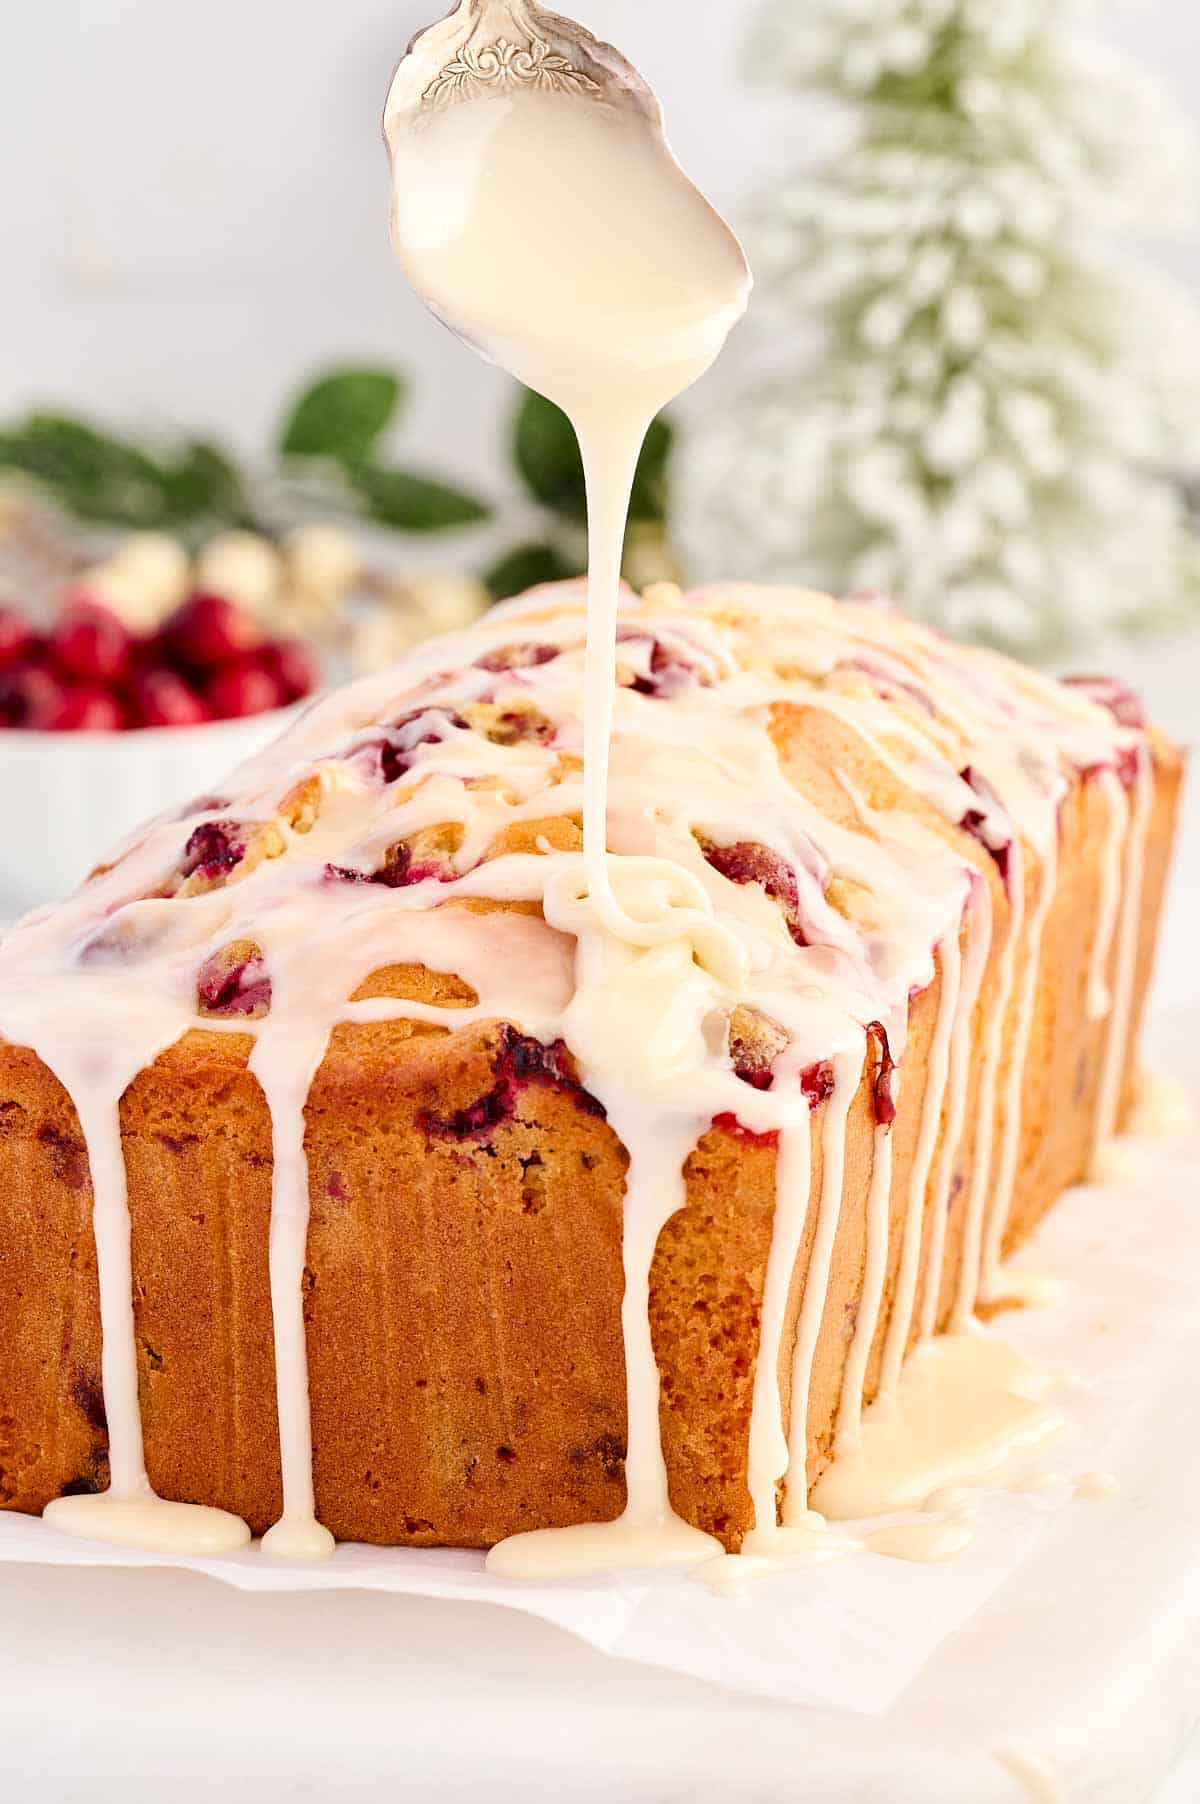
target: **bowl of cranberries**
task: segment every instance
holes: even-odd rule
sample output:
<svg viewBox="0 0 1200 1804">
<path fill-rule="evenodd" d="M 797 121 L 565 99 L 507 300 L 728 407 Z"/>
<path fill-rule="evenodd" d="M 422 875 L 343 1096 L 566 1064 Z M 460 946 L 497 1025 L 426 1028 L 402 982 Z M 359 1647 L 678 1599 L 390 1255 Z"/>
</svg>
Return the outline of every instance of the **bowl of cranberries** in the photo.
<svg viewBox="0 0 1200 1804">
<path fill-rule="evenodd" d="M 5 853 L 0 862 L 0 915 L 10 916 L 67 892 L 142 820 L 207 790 L 274 736 L 318 681 L 314 658 L 301 642 L 266 637 L 251 614 L 222 596 L 195 592 L 152 633 L 137 633 L 83 588 L 69 592 L 49 627 L 37 625 L 19 608 L 0 605 L 0 804 L 5 826 Z"/>
</svg>

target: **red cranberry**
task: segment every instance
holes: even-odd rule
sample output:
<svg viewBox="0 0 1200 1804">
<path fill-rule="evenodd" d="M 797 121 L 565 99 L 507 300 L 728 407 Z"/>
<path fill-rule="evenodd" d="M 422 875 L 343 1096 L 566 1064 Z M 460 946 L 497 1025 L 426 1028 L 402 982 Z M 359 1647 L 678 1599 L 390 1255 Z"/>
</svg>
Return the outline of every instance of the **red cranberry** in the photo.
<svg viewBox="0 0 1200 1804">
<path fill-rule="evenodd" d="M 64 687 L 53 673 L 39 666 L 27 665 L 0 676 L 0 720 L 5 726 L 30 730 L 43 730 L 62 705 L 64 698 Z"/>
<path fill-rule="evenodd" d="M 456 874 L 449 867 L 430 860 L 419 862 L 414 860 L 411 847 L 401 841 L 389 849 L 384 864 L 373 872 L 331 864 L 325 866 L 324 876 L 327 880 L 356 884 L 370 884 L 391 889 L 407 888 L 426 881 L 451 882 Z"/>
<path fill-rule="evenodd" d="M 658 638 L 650 638 L 651 651 L 649 675 L 636 675 L 630 686 L 635 692 L 654 699 L 669 699 L 703 680 L 695 668 L 675 651 L 668 649 Z M 644 644 L 649 636 L 635 628 L 623 628 L 618 631 L 618 640 L 627 642 L 640 641 Z"/>
<path fill-rule="evenodd" d="M 245 856 L 246 847 L 243 829 L 234 821 L 205 822 L 195 829 L 185 846 L 181 874 L 185 879 L 197 873 L 211 881 L 235 868 Z"/>
<path fill-rule="evenodd" d="M 318 686 L 319 677 L 315 659 L 305 644 L 297 640 L 282 640 L 266 646 L 260 656 L 260 664 L 276 682 L 284 702 L 291 703 L 308 695 Z"/>
<path fill-rule="evenodd" d="M 121 621 L 107 608 L 80 595 L 66 607 L 49 637 L 48 652 L 54 665 L 69 677 L 96 685 L 113 685 L 121 681 L 129 670 L 131 648 L 129 635 Z"/>
<path fill-rule="evenodd" d="M 198 973 L 197 996 L 201 1007 L 209 1014 L 227 1016 L 260 1016 L 269 1012 L 273 988 L 260 954 L 230 965 L 220 952 L 206 961 Z"/>
<path fill-rule="evenodd" d="M 427 1110 L 422 1113 L 421 1124 L 427 1135 L 461 1141 L 480 1138 L 514 1115 L 519 1094 L 530 1085 L 543 1084 L 567 1092 L 583 1112 L 603 1120 L 606 1114 L 603 1105 L 582 1086 L 574 1074 L 567 1048 L 561 1040 L 545 1044 L 506 1025 L 502 1030 L 492 1069 L 496 1080 L 491 1089 L 464 1108 L 443 1116 Z"/>
<path fill-rule="evenodd" d="M 22 660 L 34 643 L 34 636 L 27 620 L 15 607 L 0 607 L 0 670 L 7 670 Z"/>
<path fill-rule="evenodd" d="M 120 731 L 126 724 L 125 711 L 118 696 L 107 690 L 94 686 L 81 685 L 64 691 L 58 706 L 53 709 L 43 723 L 47 731 Z"/>
<path fill-rule="evenodd" d="M 1127 789 L 1132 790 L 1136 787 L 1141 766 L 1141 756 L 1138 746 L 1128 746 L 1119 751 L 1116 758 L 1116 768 L 1119 779 Z"/>
<path fill-rule="evenodd" d="M 836 1075 L 832 1062 L 822 1061 L 806 1067 L 801 1076 L 801 1090 L 808 1100 L 812 1109 L 824 1104 L 832 1095 L 836 1084 Z"/>
<path fill-rule="evenodd" d="M 558 647 L 540 643 L 519 643 L 495 649 L 477 660 L 476 667 L 491 672 L 498 673 L 540 666 L 556 659 L 560 654 Z"/>
<path fill-rule="evenodd" d="M 249 717 L 267 712 L 282 705 L 283 696 L 276 679 L 257 663 L 247 660 L 218 671 L 210 680 L 206 689 L 206 699 L 213 714 L 220 719 Z"/>
<path fill-rule="evenodd" d="M 1143 729 L 1146 723 L 1144 710 L 1139 697 L 1126 685 L 1116 678 L 1103 675 L 1074 675 L 1063 679 L 1066 686 L 1078 689 L 1100 706 L 1106 708 L 1121 725 L 1134 729 Z"/>
<path fill-rule="evenodd" d="M 1000 797 L 986 777 L 974 767 L 968 765 L 958 775 L 986 805 L 983 810 L 971 809 L 962 817 L 959 825 L 982 845 L 993 858 L 1006 891 L 1009 887 L 1011 858 L 1013 841 L 1011 827 L 1005 828 L 1008 817 Z M 1008 837 L 1001 837 L 1006 830 Z"/>
<path fill-rule="evenodd" d="M 141 724 L 150 727 L 187 727 L 203 724 L 212 719 L 211 710 L 177 673 L 164 669 L 148 671 L 136 684 L 134 693 Z"/>
<path fill-rule="evenodd" d="M 212 671 L 239 664 L 259 642 L 258 630 L 251 616 L 231 601 L 221 596 L 197 592 L 165 623 L 161 637 L 171 656 L 185 667 L 201 671 Z"/>
<path fill-rule="evenodd" d="M 375 761 L 375 769 L 385 785 L 396 782 L 413 767 L 419 747 L 440 743 L 456 730 L 468 731 L 468 723 L 458 714 L 442 707 L 431 707 L 417 710 L 392 723 L 387 730 L 387 737 L 372 743 L 362 750 Z"/>
<path fill-rule="evenodd" d="M 868 676 L 878 685 L 883 696 L 890 697 L 901 693 L 905 695 L 931 717 L 937 712 L 928 694 L 910 681 L 899 677 L 888 668 L 884 662 L 867 657 L 859 656 L 847 660 L 847 667 L 857 670 Z"/>
<path fill-rule="evenodd" d="M 875 1116 L 878 1124 L 889 1128 L 896 1119 L 895 1062 L 890 1051 L 890 1043 L 886 1030 L 880 1022 L 872 1022 L 865 1031 L 875 1053 L 876 1069 L 873 1090 Z"/>
<path fill-rule="evenodd" d="M 809 944 L 800 917 L 798 884 L 795 873 L 779 855 L 760 843 L 743 841 L 723 846 L 707 843 L 703 848 L 706 862 L 730 881 L 738 885 L 759 884 L 769 896 L 783 907 L 791 936 L 796 944 L 803 947 Z"/>
<path fill-rule="evenodd" d="M 726 1132 L 738 1140 L 755 1145 L 776 1146 L 779 1140 L 778 1130 L 771 1130 L 760 1133 L 749 1128 L 732 1112 L 723 1112 L 713 1117 L 713 1128 Z"/>
</svg>

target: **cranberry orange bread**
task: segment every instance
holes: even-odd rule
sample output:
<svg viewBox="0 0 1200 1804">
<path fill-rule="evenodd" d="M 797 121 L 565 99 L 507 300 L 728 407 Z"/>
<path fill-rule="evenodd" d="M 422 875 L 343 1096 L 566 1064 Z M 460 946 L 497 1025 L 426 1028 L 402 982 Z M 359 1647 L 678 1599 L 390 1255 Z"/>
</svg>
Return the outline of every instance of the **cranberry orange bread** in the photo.
<svg viewBox="0 0 1200 1804">
<path fill-rule="evenodd" d="M 0 951 L 0 1504 L 33 1512 L 67 1491 L 137 1490 L 233 1511 L 257 1530 L 311 1513 L 340 1539 L 485 1547 L 516 1531 L 666 1508 L 736 1549 L 751 1526 L 788 1518 L 914 1345 L 1003 1295 L 1001 1263 L 1116 1127 L 1127 1089 L 1169 855 L 1181 760 L 1116 683 L 1058 684 L 985 651 L 960 649 L 881 606 L 737 587 L 657 592 L 623 611 L 609 810 L 611 895 L 589 900 L 580 859 L 583 598 L 574 586 L 538 591 L 388 673 L 318 702 L 267 755 L 181 819 L 156 822 L 62 908 L 27 919 Z"/>
</svg>

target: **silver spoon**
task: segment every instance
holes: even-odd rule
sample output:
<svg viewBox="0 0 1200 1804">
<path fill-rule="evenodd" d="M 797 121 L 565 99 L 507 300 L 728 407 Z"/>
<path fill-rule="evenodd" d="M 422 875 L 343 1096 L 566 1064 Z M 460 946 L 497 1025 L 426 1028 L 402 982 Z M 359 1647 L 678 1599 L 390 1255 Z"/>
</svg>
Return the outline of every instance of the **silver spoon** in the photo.
<svg viewBox="0 0 1200 1804">
<path fill-rule="evenodd" d="M 461 0 L 445 19 L 418 32 L 396 70 L 384 112 L 384 133 L 390 145 L 398 132 L 416 123 L 423 114 L 464 99 L 534 89 L 600 100 L 632 102 L 661 129 L 662 111 L 654 92 L 620 53 L 575 22 L 544 9 L 536 0 Z"/>
</svg>

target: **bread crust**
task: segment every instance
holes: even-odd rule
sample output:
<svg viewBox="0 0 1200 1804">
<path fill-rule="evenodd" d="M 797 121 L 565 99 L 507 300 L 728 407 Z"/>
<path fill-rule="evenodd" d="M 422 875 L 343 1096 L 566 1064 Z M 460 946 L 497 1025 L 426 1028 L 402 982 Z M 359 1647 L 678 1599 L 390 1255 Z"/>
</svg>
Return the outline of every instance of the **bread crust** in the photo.
<svg viewBox="0 0 1200 1804">
<path fill-rule="evenodd" d="M 451 1032 L 408 1021 L 337 1027 L 305 1109 L 311 1209 L 304 1291 L 318 1516 L 339 1539 L 391 1544 L 483 1547 L 524 1528 L 615 1518 L 623 1508 L 625 1413 L 620 1311 L 624 1150 L 597 1107 L 575 1085 L 546 1076 L 521 1088 L 511 1114 L 478 1132 L 455 1129 L 492 1087 L 515 1023 L 475 1023 Z M 271 1120 L 248 1063 L 250 1037 L 196 1029 L 139 1075 L 120 1104 L 130 1203 L 139 1382 L 148 1476 L 161 1495 L 232 1509 L 260 1533 L 282 1506 L 267 1254 L 272 1162 Z M 0 1506 L 34 1512 L 65 1491 L 102 1489 L 107 1481 L 98 1299 L 86 1153 L 71 1099 L 31 1051 L 4 1043 L 0 1056 L 0 1478 Z M 662 1376 L 661 1425 L 675 1509 L 735 1550 L 753 1520 L 745 1471 L 760 1308 L 773 1222 L 775 1149 L 770 1142 L 714 1125 L 686 1164 L 687 1204 L 662 1231 L 651 1277 L 651 1325 Z M 1043 937 L 1022 1108 L 1017 1180 L 1003 1245 L 1011 1253 L 1061 1192 L 1087 1173 L 1106 1027 L 1088 1019 L 1088 973 L 1099 899 L 1104 807 L 1094 782 L 1077 777 L 1062 808 L 1058 883 Z M 969 858 L 989 886 L 996 926 L 972 1034 L 978 1049 L 1012 915 L 992 859 L 971 839 L 939 818 L 828 712 L 790 707 L 775 721 L 776 740 L 796 782 L 833 813 L 846 805 L 828 773 L 851 770 L 875 807 L 905 806 Z M 862 1282 L 874 1133 L 870 1068 L 850 1108 L 844 1197 L 810 1395 L 809 1482 L 825 1465 Z M 940 996 L 941 977 L 913 1000 L 895 1139 L 885 1303 L 867 1374 L 868 1397 L 877 1384 Z M 1179 754 L 1154 737 L 1154 800 L 1148 832 L 1133 1017 L 1136 1030 L 1149 981 L 1182 771 Z M 957 1280 L 982 1077 L 972 1058 L 965 1133 L 952 1185 L 939 1324 L 947 1322 Z M 363 991 L 452 1004 L 471 999 L 452 975 L 396 966 Z M 794 1274 L 779 1374 L 785 1410 L 790 1406 L 790 1354 L 815 1228 L 815 1199 Z M 821 1194 L 820 1108 L 814 1118 L 813 1199 Z M 1044 876 L 1026 847 L 1031 899 Z M 928 1222 L 922 1247 L 922 1290 L 930 1266 Z"/>
</svg>

